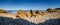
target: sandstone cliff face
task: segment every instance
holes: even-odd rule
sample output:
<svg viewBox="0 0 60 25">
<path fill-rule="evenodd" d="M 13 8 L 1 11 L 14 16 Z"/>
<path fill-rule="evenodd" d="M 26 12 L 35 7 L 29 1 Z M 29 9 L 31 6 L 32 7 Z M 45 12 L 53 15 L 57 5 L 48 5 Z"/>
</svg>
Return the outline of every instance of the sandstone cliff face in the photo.
<svg viewBox="0 0 60 25">
<path fill-rule="evenodd" d="M 52 13 L 48 13 L 42 16 L 39 16 L 41 15 L 34 17 L 32 17 L 22 18 L 29 21 L 33 23 L 37 23 L 36 24 L 44 22 L 45 20 L 54 19 L 60 18 L 60 13 L 59 12 L 56 12 Z"/>
<path fill-rule="evenodd" d="M 40 15 L 41 15 L 41 16 L 45 14 L 45 12 L 42 12 L 37 10 L 36 12 L 35 12 L 37 16 Z"/>
<path fill-rule="evenodd" d="M 2 9 L 0 9 L 0 13 L 8 13 L 6 10 Z"/>
<path fill-rule="evenodd" d="M 41 12 L 37 10 L 35 13 L 37 14 L 41 14 Z"/>
<path fill-rule="evenodd" d="M 12 14 L 13 15 L 7 14 L 0 13 L 0 16 L 2 16 L 14 18 L 16 19 L 16 17 L 18 17 L 28 21 L 36 24 L 41 23 L 43 23 L 45 20 L 54 19 L 60 18 L 60 12 L 51 12 L 53 13 L 45 12 L 37 12 L 37 13 L 33 11 L 29 12 L 24 11 L 20 10 L 19 9 L 16 15 L 16 16 Z M 19 20 L 17 21 L 21 23 L 21 21 L 22 20 Z M 25 25 L 26 22 L 24 21 L 22 21 Z M 37 15 L 38 14 L 40 13 L 40 15 Z M 32 18 L 31 16 L 32 13 Z M 36 14 L 36 15 L 35 15 L 35 14 Z M 24 22 L 25 22 L 25 23 L 24 23 Z"/>
<path fill-rule="evenodd" d="M 44 12 L 36 11 L 35 12 L 32 10 L 30 10 L 30 12 L 19 10 L 18 11 L 16 17 L 22 18 L 21 17 L 23 18 L 30 17 L 42 16 L 48 13 Z"/>
<path fill-rule="evenodd" d="M 36 24 L 41 23 L 43 23 L 45 20 L 54 19 L 60 18 L 60 13 L 58 12 L 54 12 L 52 13 L 46 13 L 45 15 L 41 16 L 40 15 L 35 17 L 24 17 L 26 16 L 22 17 L 23 16 L 19 17 L 21 18 L 28 21 Z M 0 16 L 10 17 L 11 18 L 15 18 L 16 20 L 15 15 L 6 14 L 0 13 Z M 20 15 L 19 14 L 19 16 L 20 16 Z M 22 20 L 20 20 L 20 21 L 21 21 Z"/>
<path fill-rule="evenodd" d="M 24 13 L 27 17 L 31 17 L 31 13 L 26 11 L 24 11 Z"/>
<path fill-rule="evenodd" d="M 23 18 L 27 17 L 26 16 L 23 12 L 22 10 L 18 10 L 16 17 Z"/>
<path fill-rule="evenodd" d="M 54 9 L 48 8 L 46 11 L 50 13 L 55 12 L 60 12 L 59 7 L 58 9 Z"/>
<path fill-rule="evenodd" d="M 31 16 L 32 18 L 32 16 L 36 17 L 36 13 L 32 10 L 30 10 Z"/>
<path fill-rule="evenodd" d="M 13 19 L 12 17 L 15 17 L 15 16 L 10 15 L 11 16 L 11 18 L 8 15 L 10 14 L 4 14 L 4 15 L 1 13 L 0 15 L 3 15 L 3 16 L 5 15 L 10 18 L 3 17 L 4 18 L 0 17 L 0 21 L 2 21 L 0 22 L 1 25 L 35 25 L 36 24 L 36 25 L 39 25 L 40 24 L 40 25 L 49 25 L 50 24 L 50 25 L 53 25 L 53 24 L 55 25 L 56 24 L 56 25 L 60 25 L 59 23 L 60 23 L 60 19 L 58 20 L 47 21 L 47 22 L 44 21 L 49 20 L 49 19 L 51 20 L 51 19 L 57 19 L 57 18 L 60 18 L 60 13 L 59 12 L 48 13 L 42 16 L 38 16 L 38 17 L 26 17 L 27 18 Z M 40 23 L 44 23 L 44 24 L 40 24 Z M 12 19 L 11 18 L 12 18 Z M 31 23 L 32 22 L 32 23 Z M 58 24 L 57 24 L 58 23 Z"/>
<path fill-rule="evenodd" d="M 21 18 L 22 18 L 29 21 L 33 23 L 37 23 L 36 24 L 44 22 L 46 20 L 53 19 L 60 18 L 60 12 L 56 12 L 55 10 L 49 10 L 44 12 L 36 11 L 35 12 L 32 10 L 29 11 L 31 12 L 23 11 L 24 12 L 19 11 L 17 15 L 18 16 Z M 51 12 L 51 13 L 50 14 L 50 12 Z M 19 15 L 19 13 L 20 13 L 20 14 Z"/>
<path fill-rule="evenodd" d="M 55 10 L 60 10 L 60 8 L 55 8 Z"/>
</svg>

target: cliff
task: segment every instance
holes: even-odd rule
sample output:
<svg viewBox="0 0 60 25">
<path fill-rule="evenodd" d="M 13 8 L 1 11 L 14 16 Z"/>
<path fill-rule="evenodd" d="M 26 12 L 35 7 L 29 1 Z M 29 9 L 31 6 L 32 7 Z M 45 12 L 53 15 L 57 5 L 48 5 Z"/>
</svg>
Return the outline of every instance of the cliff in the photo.
<svg viewBox="0 0 60 25">
<path fill-rule="evenodd" d="M 60 12 L 55 12 L 55 10 L 53 10 L 48 12 L 49 11 L 41 12 L 41 11 L 36 11 L 36 12 L 32 11 L 31 12 L 22 11 L 22 10 L 20 10 L 17 12 L 17 14 L 14 15 L 14 14 L 12 14 L 11 13 L 9 14 L 9 13 L 0 13 L 0 16 L 4 17 L 13 18 L 13 21 L 12 22 L 15 21 L 15 23 L 14 23 L 15 24 L 15 23 L 19 23 L 20 24 L 20 23 L 23 23 L 24 25 L 28 25 L 29 24 L 29 25 L 32 24 L 32 25 L 39 24 L 40 25 L 40 23 L 44 23 L 46 20 L 50 20 L 50 19 L 57 19 L 60 18 Z M 27 24 L 25 24 L 26 22 L 27 21 Z M 17 19 L 16 21 L 15 19 Z M 21 19 L 23 19 L 22 21 Z M 52 12 L 50 13 L 50 12 Z M 25 21 L 25 20 L 27 20 Z M 4 23 L 4 24 L 6 24 Z M 34 13 L 33 13 L 34 12 Z M 32 15 L 31 14 L 32 14 Z M 18 20 L 19 19 L 19 20 Z"/>
</svg>

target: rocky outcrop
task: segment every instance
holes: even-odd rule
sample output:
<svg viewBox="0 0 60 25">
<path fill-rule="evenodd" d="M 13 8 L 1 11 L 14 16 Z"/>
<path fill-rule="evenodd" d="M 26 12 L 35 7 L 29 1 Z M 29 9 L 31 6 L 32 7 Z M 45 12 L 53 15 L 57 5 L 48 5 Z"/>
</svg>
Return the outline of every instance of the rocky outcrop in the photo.
<svg viewBox="0 0 60 25">
<path fill-rule="evenodd" d="M 36 13 L 32 10 L 30 10 L 31 16 L 32 18 L 32 16 L 36 17 Z"/>
<path fill-rule="evenodd" d="M 55 8 L 54 10 L 58 11 L 59 12 L 60 12 L 60 8 Z"/>
<path fill-rule="evenodd" d="M 30 10 L 30 12 L 19 10 L 18 11 L 16 17 L 22 18 L 21 17 L 23 18 L 26 17 L 24 18 L 29 17 L 33 17 L 40 16 L 41 14 L 41 16 L 46 14 L 42 12 L 41 12 L 37 10 L 37 11 Z"/>
<path fill-rule="evenodd" d="M 58 11 L 54 9 L 48 8 L 46 11 L 50 13 L 54 12 L 58 12 Z"/>
<path fill-rule="evenodd" d="M 23 12 L 22 10 L 18 10 L 16 17 L 23 18 L 27 17 L 26 16 Z"/>
<path fill-rule="evenodd" d="M 2 9 L 0 9 L 0 13 L 8 13 L 6 10 Z"/>
<path fill-rule="evenodd" d="M 55 8 L 55 10 L 60 10 L 60 8 Z"/>
<path fill-rule="evenodd" d="M 21 14 L 23 11 L 22 10 L 18 10 L 17 14 Z"/>
<path fill-rule="evenodd" d="M 41 15 L 42 12 L 38 10 L 35 12 L 37 15 Z"/>
<path fill-rule="evenodd" d="M 43 16 L 49 13 L 59 12 L 58 11 L 54 9 L 49 8 L 44 12 L 42 12 L 38 10 L 37 11 L 31 10 L 29 11 L 31 12 L 24 11 L 26 10 L 22 11 L 23 10 L 18 10 L 16 17 L 21 18 L 32 17 L 36 17 L 40 16 L 38 17 Z"/>
<path fill-rule="evenodd" d="M 31 13 L 26 11 L 24 11 L 24 13 L 27 17 L 31 17 Z"/>
<path fill-rule="evenodd" d="M 60 18 L 60 13 L 57 12 L 57 13 L 55 12 L 55 13 L 49 13 L 43 16 L 40 16 L 40 17 L 33 17 L 31 18 L 31 17 L 25 18 L 23 19 L 23 18 L 19 18 L 19 19 L 13 19 L 13 18 L 11 18 L 8 16 L 9 18 L 6 17 L 0 17 L 0 20 L 1 22 L 0 23 L 1 25 L 35 25 L 36 24 L 36 25 L 58 25 L 59 24 L 60 25 L 59 23 L 60 23 L 60 19 L 57 18 Z M 54 19 L 54 20 L 51 20 L 51 19 Z M 55 20 L 55 19 L 58 19 L 58 20 Z M 46 21 L 49 20 L 49 21 Z M 40 23 L 42 23 L 40 24 Z M 43 24 L 43 23 L 45 23 Z M 51 20 L 51 21 L 50 20 Z"/>
<path fill-rule="evenodd" d="M 40 11 L 37 11 L 35 12 L 33 10 L 30 10 L 30 12 L 27 12 L 27 11 L 18 10 L 17 14 L 16 14 L 16 17 L 15 17 L 15 15 L 12 14 L 11 16 L 10 14 L 4 14 L 3 13 L 2 14 L 0 13 L 0 15 L 4 17 L 5 16 L 5 17 L 14 18 L 18 17 L 19 19 L 21 19 L 21 18 L 24 19 L 24 20 L 17 20 L 15 19 L 16 21 L 14 23 L 16 22 L 16 23 L 18 23 L 18 24 L 21 22 L 22 23 L 22 21 L 23 21 L 23 23 L 25 25 L 26 23 L 24 20 L 26 20 L 29 21 L 30 23 L 32 22 L 32 23 L 38 24 L 38 23 L 43 23 L 45 20 L 49 20 L 49 19 L 57 19 L 57 18 L 60 18 L 60 12 L 53 12 L 53 13 L 49 13 L 49 12 L 40 12 Z M 10 20 L 7 19 L 7 21 L 3 23 L 5 23 Z M 37 14 L 40 14 L 38 17 Z M 29 16 L 31 16 L 30 18 Z M 18 21 L 18 22 L 16 22 L 16 21 Z M 29 23 L 27 25 L 29 25 Z M 49 9 L 48 10 L 49 11 Z M 40 16 L 40 15 L 42 15 Z M 25 23 L 24 23 L 25 22 Z"/>
</svg>

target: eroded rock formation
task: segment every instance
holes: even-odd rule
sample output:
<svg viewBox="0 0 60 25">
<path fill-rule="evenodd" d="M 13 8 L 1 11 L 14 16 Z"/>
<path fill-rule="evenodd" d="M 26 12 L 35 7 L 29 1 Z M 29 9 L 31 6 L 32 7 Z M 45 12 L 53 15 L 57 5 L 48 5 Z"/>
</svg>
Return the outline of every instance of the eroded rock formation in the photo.
<svg viewBox="0 0 60 25">
<path fill-rule="evenodd" d="M 36 13 L 32 10 L 30 10 L 31 16 L 32 18 L 32 16 L 36 17 Z"/>
<path fill-rule="evenodd" d="M 24 11 L 24 13 L 27 17 L 31 17 L 31 13 L 26 11 Z"/>
<path fill-rule="evenodd" d="M 23 13 L 23 11 L 22 10 L 18 10 L 16 17 L 18 17 L 22 18 L 23 16 L 23 18 L 27 16 Z"/>
<path fill-rule="evenodd" d="M 55 10 L 60 10 L 60 8 L 55 8 Z"/>
<path fill-rule="evenodd" d="M 46 11 L 50 13 L 54 12 L 58 12 L 58 11 L 54 9 L 48 8 Z"/>
<path fill-rule="evenodd" d="M 35 17 L 41 15 L 41 16 L 46 14 L 42 12 L 41 12 L 37 10 L 37 11 L 30 10 L 30 12 L 19 10 L 18 11 L 16 17 L 21 17 L 19 18 L 24 17 L 22 18 L 27 17 Z"/>
<path fill-rule="evenodd" d="M 37 15 L 41 15 L 42 13 L 42 12 L 38 10 L 35 12 Z"/>
<path fill-rule="evenodd" d="M 36 24 L 41 23 L 43 23 L 45 20 L 54 19 L 60 18 L 60 12 L 58 12 L 48 13 L 50 12 L 52 12 L 48 10 L 49 12 L 46 11 L 45 12 L 35 11 L 35 12 L 32 10 L 30 10 L 30 12 L 20 10 L 19 9 L 16 15 L 16 17 L 18 17 L 20 19 L 21 19 L 21 18 L 30 22 L 31 24 L 31 22 Z M 6 18 L 6 16 L 10 18 L 9 16 L 12 16 L 10 17 L 15 18 L 15 15 L 11 14 L 13 15 L 7 14 L 0 14 L 2 16 L 6 15 L 5 16 Z M 15 20 L 17 21 L 14 22 L 18 21 L 20 23 L 21 22 L 22 23 L 21 21 L 23 20 Z M 25 25 L 26 22 L 24 20 L 23 22 L 24 25 Z M 36 15 L 41 14 L 38 16 Z M 40 16 L 41 15 L 43 16 Z M 29 16 L 30 16 L 30 17 L 29 18 Z M 35 16 L 36 16 L 36 17 L 35 18 Z M 25 23 L 24 23 L 24 22 L 25 22 Z"/>
<path fill-rule="evenodd" d="M 0 13 L 8 13 L 6 10 L 2 9 L 0 9 Z"/>
<path fill-rule="evenodd" d="M 42 12 L 38 10 L 37 11 L 31 10 L 30 11 L 30 12 L 19 10 L 18 11 L 16 17 L 22 18 L 31 17 L 38 17 L 39 15 L 39 17 L 47 14 L 50 13 L 58 12 L 58 11 L 54 9 L 49 8 L 44 12 Z"/>
</svg>

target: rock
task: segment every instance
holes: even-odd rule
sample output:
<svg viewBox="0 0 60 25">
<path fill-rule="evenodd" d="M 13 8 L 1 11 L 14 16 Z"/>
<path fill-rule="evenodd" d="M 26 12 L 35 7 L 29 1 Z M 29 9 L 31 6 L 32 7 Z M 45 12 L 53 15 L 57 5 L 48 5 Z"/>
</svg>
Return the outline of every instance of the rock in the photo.
<svg viewBox="0 0 60 25">
<path fill-rule="evenodd" d="M 23 10 L 18 10 L 16 17 L 25 18 L 27 16 L 21 11 Z"/>
<path fill-rule="evenodd" d="M 53 10 L 57 10 L 55 11 L 60 12 L 60 8 L 56 8 Z"/>
<path fill-rule="evenodd" d="M 36 17 L 36 13 L 32 10 L 30 10 L 31 16 L 32 18 L 32 16 Z"/>
<path fill-rule="evenodd" d="M 6 10 L 2 9 L 0 9 L 0 13 L 8 13 Z"/>
<path fill-rule="evenodd" d="M 41 16 L 48 14 L 48 12 L 41 12 Z"/>
<path fill-rule="evenodd" d="M 58 12 L 58 11 L 50 8 L 49 7 L 46 11 L 50 13 L 54 12 Z"/>
<path fill-rule="evenodd" d="M 51 12 L 51 10 L 53 9 L 49 8 L 45 11 L 50 12 Z"/>
<path fill-rule="evenodd" d="M 55 10 L 60 10 L 60 8 L 55 8 Z"/>
<path fill-rule="evenodd" d="M 22 12 L 22 10 L 18 10 L 17 14 L 21 14 Z"/>
<path fill-rule="evenodd" d="M 38 10 L 35 12 L 37 15 L 38 16 L 42 16 L 46 14 L 47 14 L 47 12 L 43 12 Z"/>
<path fill-rule="evenodd" d="M 39 15 L 41 15 L 41 13 L 38 9 L 35 13 Z"/>
<path fill-rule="evenodd" d="M 31 13 L 27 12 L 28 11 L 24 11 L 24 13 L 27 17 L 31 17 Z"/>
</svg>

